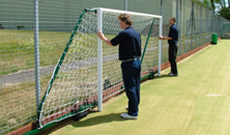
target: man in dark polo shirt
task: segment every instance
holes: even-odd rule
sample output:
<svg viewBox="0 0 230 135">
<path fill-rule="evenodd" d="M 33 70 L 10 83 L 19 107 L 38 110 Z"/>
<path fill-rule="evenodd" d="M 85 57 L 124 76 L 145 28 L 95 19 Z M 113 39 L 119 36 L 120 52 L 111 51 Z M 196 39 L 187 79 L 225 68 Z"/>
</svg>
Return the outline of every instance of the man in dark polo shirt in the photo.
<svg viewBox="0 0 230 135">
<path fill-rule="evenodd" d="M 118 19 L 120 27 L 124 30 L 121 32 L 115 37 L 111 40 L 107 39 L 102 32 L 98 30 L 97 34 L 99 38 L 105 42 L 107 44 L 111 46 L 115 46 L 119 44 L 119 59 L 121 62 L 122 75 L 125 87 L 126 94 L 128 98 L 128 113 L 125 113 L 121 114 L 121 117 L 127 119 L 137 119 L 139 110 L 138 108 L 140 100 L 140 86 L 141 64 L 140 60 L 141 54 L 141 39 L 140 34 L 132 27 L 132 20 L 130 15 L 126 13 L 124 13 L 119 15 Z"/>
<path fill-rule="evenodd" d="M 172 17 L 169 20 L 170 28 L 169 32 L 168 37 L 162 37 L 164 36 L 159 37 L 159 39 L 164 40 L 168 40 L 169 48 L 168 53 L 168 57 L 171 67 L 171 72 L 167 75 L 172 76 L 178 76 L 177 66 L 176 59 L 178 49 L 177 45 L 178 41 L 178 30 L 174 23 L 176 22 L 176 18 Z"/>
</svg>

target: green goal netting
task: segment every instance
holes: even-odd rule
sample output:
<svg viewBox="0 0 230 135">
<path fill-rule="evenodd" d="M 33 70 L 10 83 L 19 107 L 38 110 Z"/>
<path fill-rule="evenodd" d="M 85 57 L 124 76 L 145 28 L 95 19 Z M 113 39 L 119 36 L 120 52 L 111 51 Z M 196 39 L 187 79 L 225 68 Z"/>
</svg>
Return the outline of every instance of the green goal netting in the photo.
<svg viewBox="0 0 230 135">
<path fill-rule="evenodd" d="M 230 22 L 224 22 L 223 25 L 222 38 L 223 39 L 230 39 Z"/>
<path fill-rule="evenodd" d="M 119 14 L 126 12 L 130 14 L 133 20 L 133 27 L 141 34 L 142 46 L 142 79 L 153 75 L 160 66 L 161 47 L 159 47 L 160 42 L 157 36 L 161 35 L 162 25 L 161 16 L 124 11 L 100 8 L 94 9 L 84 9 L 72 33 L 62 54 L 54 70 L 47 89 L 44 95 L 37 113 L 37 124 L 39 129 L 46 125 L 54 122 L 58 122 L 69 117 L 77 115 L 82 112 L 90 110 L 96 106 L 98 106 L 98 110 L 102 111 L 102 102 L 123 91 L 124 90 L 121 73 L 120 62 L 118 59 L 118 47 L 111 47 L 102 42 L 97 36 L 97 29 L 101 29 L 107 38 L 111 39 L 117 35 L 122 30 L 119 26 L 118 19 Z"/>
</svg>

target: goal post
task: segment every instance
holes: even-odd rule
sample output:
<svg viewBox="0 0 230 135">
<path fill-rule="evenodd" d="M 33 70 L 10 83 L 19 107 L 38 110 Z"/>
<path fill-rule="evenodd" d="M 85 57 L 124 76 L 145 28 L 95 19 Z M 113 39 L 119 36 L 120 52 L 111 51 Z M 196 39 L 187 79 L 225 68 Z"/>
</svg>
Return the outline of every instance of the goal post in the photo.
<svg viewBox="0 0 230 135">
<path fill-rule="evenodd" d="M 144 49 L 141 60 L 142 63 L 144 56 L 148 44 L 149 38 L 151 34 L 153 24 L 155 19 L 159 19 L 159 35 L 157 36 L 162 36 L 162 28 L 163 30 L 162 21 L 162 16 L 149 14 L 133 12 L 127 11 L 119 10 L 104 8 L 97 8 L 98 18 L 98 29 L 103 32 L 103 13 L 113 13 L 117 14 L 117 18 L 120 13 L 127 13 L 131 15 L 131 17 L 134 16 L 147 17 L 152 18 L 152 22 L 149 30 L 149 34 L 148 34 Z M 98 110 L 101 111 L 102 109 L 103 96 L 102 89 L 102 72 L 102 51 L 102 42 L 98 37 Z M 159 40 L 159 44 L 158 49 L 159 49 L 158 60 L 158 76 L 162 75 L 161 74 L 160 72 L 161 70 L 161 55 L 162 50 L 161 49 L 162 42 L 163 41 Z"/>
<path fill-rule="evenodd" d="M 152 75 L 158 72 L 158 76 L 160 76 L 161 66 L 161 41 L 157 38 L 162 35 L 162 16 L 140 13 L 118 10 L 102 8 L 95 8 L 93 9 L 84 9 L 68 40 L 65 48 L 53 72 L 39 107 L 37 114 L 37 127 L 42 128 L 55 122 L 84 113 L 97 106 L 99 111 L 103 111 L 102 103 L 113 96 L 119 94 L 124 90 L 122 76 L 120 66 L 120 62 L 118 59 L 118 47 L 112 47 L 107 45 L 98 38 L 96 33 L 98 29 L 102 31 L 107 38 L 111 39 L 117 35 L 118 33 L 122 31 L 118 22 L 118 17 L 120 13 L 128 13 L 132 16 L 133 23 L 132 27 L 140 33 L 142 42 L 142 67 L 141 74 L 143 79 Z"/>
<path fill-rule="evenodd" d="M 102 62 L 103 62 L 102 59 L 102 42 L 99 37 L 98 39 L 97 37 L 98 41 L 98 110 L 101 111 L 102 111 L 103 93 L 102 95 L 102 91 L 103 89 L 102 74 L 103 74 L 102 71 L 102 65 L 103 67 Z M 101 30 L 102 32 L 102 12 L 101 8 L 98 8 L 97 12 L 98 14 L 98 30 Z"/>
</svg>

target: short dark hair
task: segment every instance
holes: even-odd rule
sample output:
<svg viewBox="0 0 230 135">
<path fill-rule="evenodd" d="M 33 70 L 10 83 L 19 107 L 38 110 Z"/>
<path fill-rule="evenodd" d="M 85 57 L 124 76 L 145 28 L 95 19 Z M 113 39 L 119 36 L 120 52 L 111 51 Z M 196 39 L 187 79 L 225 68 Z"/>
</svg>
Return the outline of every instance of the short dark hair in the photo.
<svg viewBox="0 0 230 135">
<path fill-rule="evenodd" d="M 126 24 L 132 26 L 133 21 L 132 20 L 130 14 L 126 13 L 121 13 L 118 17 L 119 20 L 124 21 L 125 21 Z"/>
<path fill-rule="evenodd" d="M 171 20 L 175 21 L 173 22 L 176 23 L 176 18 L 175 17 L 171 17 Z"/>
</svg>

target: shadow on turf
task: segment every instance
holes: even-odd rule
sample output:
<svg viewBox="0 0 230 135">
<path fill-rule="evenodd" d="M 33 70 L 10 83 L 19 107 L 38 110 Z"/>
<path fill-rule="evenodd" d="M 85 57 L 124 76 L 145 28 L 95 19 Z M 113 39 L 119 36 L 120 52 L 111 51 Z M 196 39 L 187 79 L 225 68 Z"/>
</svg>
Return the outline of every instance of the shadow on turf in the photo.
<svg viewBox="0 0 230 135">
<path fill-rule="evenodd" d="M 114 121 L 118 121 L 133 120 L 131 119 L 124 119 L 120 117 L 120 115 L 121 113 L 109 113 L 111 114 L 103 115 L 96 116 L 92 118 L 87 118 L 87 117 L 83 119 L 81 119 L 78 121 L 73 120 L 73 118 L 69 118 L 63 121 L 59 124 L 53 127 L 39 133 L 38 135 L 48 135 L 54 132 L 63 127 L 71 124 L 73 126 L 77 128 L 80 127 L 87 127 L 100 124 L 104 123 L 108 123 Z M 93 113 L 101 113 L 97 111 L 93 111 L 95 112 L 90 112 Z M 123 113 L 125 112 L 121 112 Z M 89 114 L 90 116 L 90 113 Z"/>
<path fill-rule="evenodd" d="M 114 121 L 118 121 L 131 120 L 133 119 L 124 119 L 120 117 L 121 113 L 111 113 L 109 114 L 96 116 L 91 118 L 82 119 L 82 120 L 71 123 L 71 124 L 77 128 L 78 127 L 84 127 L 96 125 L 104 123 L 108 123 Z M 101 113 L 99 112 L 93 112 L 96 113 Z"/>
<path fill-rule="evenodd" d="M 169 76 L 168 74 L 164 74 L 160 76 L 155 76 L 154 79 L 159 79 L 168 77 L 166 78 L 177 77 L 179 76 Z"/>
</svg>

